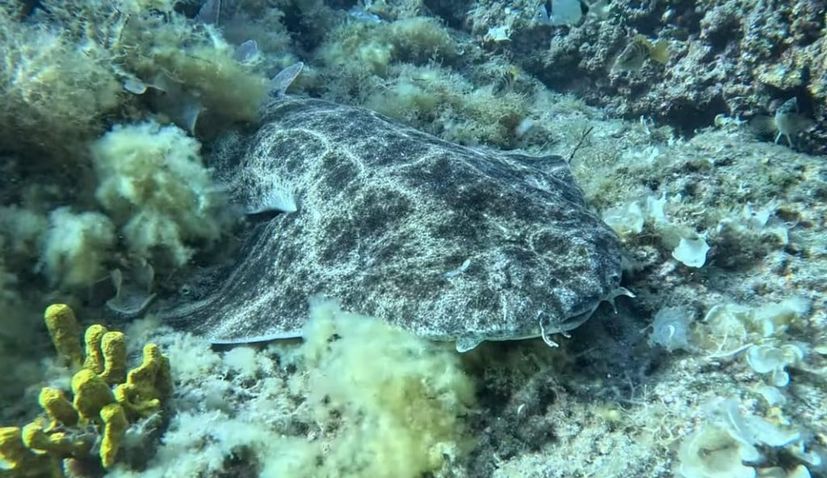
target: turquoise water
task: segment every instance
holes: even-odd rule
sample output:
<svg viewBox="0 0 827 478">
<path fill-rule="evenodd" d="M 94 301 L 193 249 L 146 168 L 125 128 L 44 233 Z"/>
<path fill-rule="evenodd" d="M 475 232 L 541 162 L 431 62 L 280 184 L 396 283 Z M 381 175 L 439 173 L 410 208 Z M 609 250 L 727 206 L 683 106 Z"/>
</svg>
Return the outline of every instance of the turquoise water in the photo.
<svg viewBox="0 0 827 478">
<path fill-rule="evenodd" d="M 477 1 L 131 0 L 9 1 L 0 3 L 0 361 L 0 476 L 579 477 L 827 477 L 825 403 L 826 165 L 824 128 L 827 8 L 821 2 Z M 582 235 L 558 235 L 553 264 L 486 255 L 476 244 L 536 252 L 538 237 L 496 226 L 489 201 L 467 209 L 473 240 L 446 257 L 436 253 L 442 236 L 392 235 L 393 231 L 431 230 L 413 221 L 395 230 L 399 202 L 390 193 L 351 209 L 367 183 L 353 180 L 325 197 L 309 190 L 342 179 L 333 172 L 348 157 L 371 179 L 371 151 L 355 147 L 370 131 L 332 141 L 329 130 L 266 116 L 281 101 L 311 97 L 376 112 L 393 126 L 415 128 L 486 162 L 507 152 L 529 155 L 520 166 L 509 163 L 514 181 L 503 217 L 518 217 L 535 204 L 528 194 L 549 190 L 547 158 L 569 166 L 585 211 L 619 243 L 622 277 L 610 293 L 591 296 L 572 285 L 596 272 L 588 270 L 540 281 L 541 273 L 588 252 Z M 237 281 L 250 239 L 267 226 L 274 249 L 293 243 L 302 256 L 272 263 L 277 269 L 298 270 L 292 294 L 275 302 L 306 311 L 283 340 L 210 344 L 201 326 L 165 314 L 169 303 L 214 313 L 208 336 L 226 322 L 213 301 L 243 299 L 257 312 L 250 335 L 289 316 L 288 308 L 253 306 L 277 288 Z M 591 318 L 573 330 L 514 332 L 499 315 L 476 320 L 470 311 L 484 301 L 546 285 L 555 301 L 568 294 L 584 305 L 575 313 L 551 303 L 549 320 L 516 317 L 541 326 L 588 312 Z M 423 322 L 445 332 L 437 303 L 453 287 L 470 285 L 484 271 L 505 286 L 478 291 L 452 315 L 443 339 L 478 331 L 470 341 L 430 341 Z M 462 195 L 468 190 L 448 160 L 439 167 L 400 151 L 400 183 L 425 175 Z M 323 222 L 335 231 L 384 212 L 386 220 L 366 225 L 365 234 L 289 236 L 279 224 Z M 54 407 L 85 408 L 76 376 L 82 367 L 103 378 L 96 405 L 74 422 Z M 307 304 L 336 288 L 306 277 L 345 281 L 375 271 L 375 283 L 310 308 Z M 50 331 L 42 317 L 50 304 L 69 304 L 78 324 Z M 248 169 L 246 160 L 269 155 L 290 172 L 273 183 L 265 170 Z M 333 271 L 325 256 L 348 247 L 354 267 Z M 172 390 L 164 392 L 163 359 L 141 357 L 148 342 L 168 359 Z M 94 323 L 125 334 L 97 342 L 83 332 Z M 109 403 L 123 409 L 125 425 L 101 412 Z M 67 399 L 43 409 L 45 388 Z M 419 293 L 433 278 L 432 266 L 441 285 L 433 295 Z M 552 223 L 553 214 L 537 214 L 532 228 Z M 434 318 L 404 314 L 414 308 L 433 311 Z M 409 195 L 411 208 L 435 204 Z M 384 266 L 404 263 L 428 266 L 412 270 Z M 86 358 L 106 355 L 97 369 Z M 232 296 L 216 284 L 236 285 Z M 481 190 L 495 198 L 493 181 Z"/>
</svg>

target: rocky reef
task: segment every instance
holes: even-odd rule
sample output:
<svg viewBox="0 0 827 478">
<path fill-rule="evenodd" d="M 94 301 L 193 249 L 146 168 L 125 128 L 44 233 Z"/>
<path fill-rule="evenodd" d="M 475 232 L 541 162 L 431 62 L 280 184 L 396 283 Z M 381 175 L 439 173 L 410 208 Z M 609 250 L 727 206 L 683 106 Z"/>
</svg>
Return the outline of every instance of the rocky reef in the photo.
<svg viewBox="0 0 827 478">
<path fill-rule="evenodd" d="M 388 0 L 26 1 L 0 5 L 0 95 L 0 324 L 0 425 L 0 477 L 15 477 L 44 471 L 82 477 L 244 476 L 455 477 L 827 477 L 827 281 L 827 175 L 825 127 L 825 6 L 814 0 L 606 1 Z M 233 257 L 245 232 L 267 218 L 246 214 L 213 170 L 226 144 L 259 128 L 259 106 L 289 95 L 314 97 L 373 110 L 390 120 L 465 146 L 564 158 L 594 215 L 601 217 L 622 242 L 624 295 L 602 304 L 582 327 L 552 338 L 556 349 L 539 339 L 486 343 L 464 354 L 368 318 L 330 302 L 315 302 L 299 340 L 217 346 L 146 313 L 157 299 L 199 297 L 201 285 L 188 280 Z M 163 388 L 165 420 L 148 422 L 137 409 L 114 412 L 127 362 L 102 359 L 103 368 L 76 370 L 81 344 L 56 339 L 40 318 L 48 304 L 68 304 L 81 320 L 69 338 L 93 323 L 126 333 L 108 341 L 117 356 L 139 365 L 144 343 L 154 343 L 147 362 L 169 358 L 171 389 Z M 115 398 L 84 412 L 70 382 L 79 372 L 78 389 L 101 383 Z M 66 444 L 58 434 L 80 427 L 86 442 Z"/>
</svg>

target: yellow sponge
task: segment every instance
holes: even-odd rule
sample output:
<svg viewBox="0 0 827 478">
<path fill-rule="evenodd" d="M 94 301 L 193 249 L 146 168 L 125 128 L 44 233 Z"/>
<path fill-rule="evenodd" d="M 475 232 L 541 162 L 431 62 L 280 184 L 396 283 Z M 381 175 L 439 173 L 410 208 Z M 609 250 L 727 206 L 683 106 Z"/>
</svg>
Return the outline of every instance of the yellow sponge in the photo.
<svg viewBox="0 0 827 478">
<path fill-rule="evenodd" d="M 79 339 L 80 333 L 80 328 L 73 311 L 68 305 L 62 304 L 54 304 L 47 308 L 44 315 L 44 320 L 59 358 L 73 368 L 79 368 L 83 361 L 83 355 Z"/>
<path fill-rule="evenodd" d="M 43 387 L 37 400 L 45 412 L 24 426 L 0 428 L 0 470 L 9 469 L 15 478 L 42 477 L 63 477 L 62 461 L 67 458 L 88 460 L 98 442 L 100 463 L 105 469 L 114 465 L 131 417 L 136 419 L 162 410 L 163 402 L 169 395 L 172 387 L 169 361 L 155 344 L 145 345 L 142 364 L 127 372 L 126 338 L 123 333 L 109 330 L 98 324 L 90 326 L 85 333 L 86 356 L 82 353 L 79 326 L 73 311 L 66 304 L 55 304 L 45 311 L 45 321 L 59 357 L 75 370 L 71 381 L 72 401 L 59 388 Z"/>
<path fill-rule="evenodd" d="M 49 387 L 44 387 L 39 394 L 39 403 L 51 420 L 52 426 L 73 426 L 77 423 L 79 418 L 78 413 L 71 402 L 67 399 L 62 391 L 58 389 Z"/>
<path fill-rule="evenodd" d="M 106 468 L 110 467 L 115 463 L 115 459 L 123 437 L 129 425 L 123 409 L 119 404 L 113 403 L 103 407 L 100 412 L 100 417 L 104 424 L 103 434 L 99 453 L 102 465 Z"/>
</svg>

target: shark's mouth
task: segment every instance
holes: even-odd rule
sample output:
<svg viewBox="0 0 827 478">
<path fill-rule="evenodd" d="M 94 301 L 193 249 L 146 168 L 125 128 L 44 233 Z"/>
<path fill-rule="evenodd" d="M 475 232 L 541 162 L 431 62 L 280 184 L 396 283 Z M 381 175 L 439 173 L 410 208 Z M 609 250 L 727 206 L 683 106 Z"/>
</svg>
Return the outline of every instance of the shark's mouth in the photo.
<svg viewBox="0 0 827 478">
<path fill-rule="evenodd" d="M 548 346 L 555 347 L 560 346 L 550 339 L 548 335 L 559 333 L 568 338 L 567 331 L 571 330 L 580 326 L 590 318 L 602 302 L 609 302 L 614 310 L 614 300 L 619 296 L 625 296 L 634 297 L 634 294 L 622 287 L 617 287 L 608 293 L 605 297 L 598 299 L 592 299 L 582 302 L 579 306 L 572 309 L 573 313 L 567 317 L 554 329 L 549 328 L 543 321 L 543 314 L 540 315 L 538 320 L 540 331 L 539 335 Z"/>
<path fill-rule="evenodd" d="M 547 314 L 542 311 L 538 312 L 537 319 L 538 328 L 522 336 L 516 337 L 512 335 L 507 336 L 481 337 L 461 337 L 457 339 L 456 344 L 457 351 L 464 352 L 471 350 L 484 341 L 498 341 L 531 339 L 541 337 L 545 343 L 551 347 L 560 346 L 549 337 L 554 334 L 561 334 L 565 337 L 569 337 L 568 331 L 578 327 L 588 320 L 602 302 L 609 302 L 614 309 L 614 300 L 619 296 L 635 297 L 633 293 L 622 287 L 617 287 L 601 298 L 594 298 L 583 301 L 560 323 L 552 327 Z"/>
</svg>

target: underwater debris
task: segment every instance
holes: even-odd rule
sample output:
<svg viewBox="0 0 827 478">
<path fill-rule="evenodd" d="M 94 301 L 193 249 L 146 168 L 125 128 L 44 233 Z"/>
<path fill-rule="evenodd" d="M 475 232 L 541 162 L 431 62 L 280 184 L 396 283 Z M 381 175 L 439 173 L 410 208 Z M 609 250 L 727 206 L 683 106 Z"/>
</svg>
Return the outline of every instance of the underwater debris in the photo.
<svg viewBox="0 0 827 478">
<path fill-rule="evenodd" d="M 666 307 L 659 310 L 655 315 L 654 320 L 648 342 L 650 346 L 658 345 L 664 348 L 668 352 L 673 352 L 677 350 L 688 350 L 691 348 L 689 339 L 690 335 L 690 325 L 693 319 L 693 311 L 687 307 Z"/>
<path fill-rule="evenodd" d="M 740 411 L 740 403 L 734 398 L 716 398 L 706 405 L 707 411 L 706 422 L 681 443 L 678 453 L 677 475 L 683 478 L 704 478 L 721 477 L 736 478 L 771 477 L 802 478 L 811 476 L 806 466 L 799 463 L 789 475 L 781 467 L 754 469 L 762 465 L 765 458 L 765 449 L 783 449 L 795 456 L 795 449 L 802 446 L 807 439 L 801 430 L 775 423 L 763 417 Z"/>
<path fill-rule="evenodd" d="M 75 372 L 71 380 L 72 402 L 59 388 L 45 387 L 41 390 L 38 401 L 44 412 L 24 427 L 0 427 L 0 465 L 19 476 L 40 476 L 63 477 L 61 462 L 66 459 L 96 464 L 105 469 L 115 465 L 127 428 L 138 421 L 158 416 L 171 392 L 172 384 L 168 359 L 160 351 L 156 344 L 149 343 L 144 347 L 142 364 L 127 372 L 126 343 L 124 333 L 108 330 L 100 324 L 90 325 L 85 334 L 86 358 L 81 352 L 78 323 L 72 309 L 64 304 L 53 304 L 46 309 L 44 318 L 59 358 Z"/>
<path fill-rule="evenodd" d="M 705 239 L 705 235 L 693 234 L 688 237 L 681 237 L 678 245 L 671 252 L 672 257 L 688 267 L 699 268 L 705 264 L 707 255 L 710 249 Z"/>
</svg>

